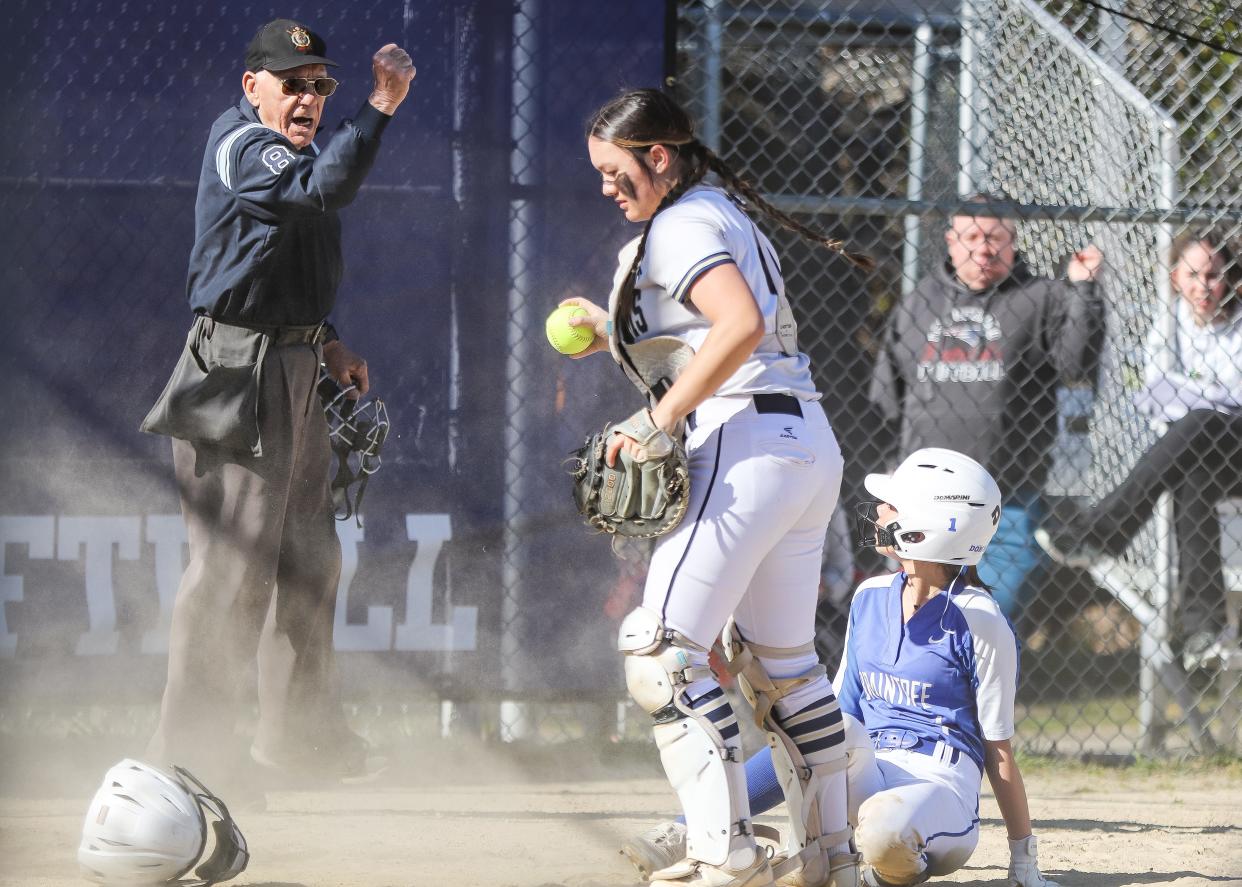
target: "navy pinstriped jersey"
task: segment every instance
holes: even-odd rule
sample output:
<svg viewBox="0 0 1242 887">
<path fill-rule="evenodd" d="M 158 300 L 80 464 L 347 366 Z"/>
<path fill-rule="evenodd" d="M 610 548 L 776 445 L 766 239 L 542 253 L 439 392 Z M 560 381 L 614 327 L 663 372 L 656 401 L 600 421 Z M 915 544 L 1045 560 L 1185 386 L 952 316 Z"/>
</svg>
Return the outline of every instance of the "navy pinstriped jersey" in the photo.
<svg viewBox="0 0 1242 887">
<path fill-rule="evenodd" d="M 960 579 L 918 609 L 907 623 L 902 622 L 901 597 L 905 573 L 870 578 L 858 587 L 851 605 L 844 653 L 835 685 L 842 710 L 860 720 L 880 747 L 914 747 L 917 743 L 943 741 L 969 755 L 982 770 L 984 759 L 984 740 L 1005 740 L 1014 734 L 1014 700 L 1017 682 L 1018 648 L 1013 631 L 993 598 L 981 589 L 963 585 Z"/>
<path fill-rule="evenodd" d="M 206 147 L 197 195 L 195 240 L 190 257 L 187 290 L 192 309 L 226 322 L 271 326 L 312 325 L 326 318 L 333 306 L 343 269 L 338 211 L 354 199 L 377 154 L 380 135 L 389 118 L 366 103 L 353 121 L 345 121 L 320 152 L 313 144 L 299 152 L 284 136 L 260 123 L 255 109 L 244 98 L 214 122 Z"/>
</svg>

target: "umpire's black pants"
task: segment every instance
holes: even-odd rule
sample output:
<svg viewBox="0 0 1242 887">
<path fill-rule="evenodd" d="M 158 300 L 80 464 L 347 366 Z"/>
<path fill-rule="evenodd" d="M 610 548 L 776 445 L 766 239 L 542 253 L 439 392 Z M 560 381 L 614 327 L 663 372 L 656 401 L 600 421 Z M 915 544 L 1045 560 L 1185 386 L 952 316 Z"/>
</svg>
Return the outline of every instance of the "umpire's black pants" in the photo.
<svg viewBox="0 0 1242 887">
<path fill-rule="evenodd" d="M 333 622 L 342 555 L 335 531 L 330 486 L 330 446 L 324 417 L 316 389 L 321 352 L 312 345 L 269 346 L 261 372 L 259 421 L 263 456 L 174 439 L 174 463 L 188 535 L 189 559 L 173 610 L 167 678 L 159 725 L 147 752 L 154 761 L 200 768 L 206 784 L 217 772 L 225 779 L 235 772 L 242 747 L 233 735 L 240 703 L 253 697 L 256 652 L 259 714 L 255 751 L 276 762 L 329 758 L 352 737 L 345 726 L 333 649 Z"/>
<path fill-rule="evenodd" d="M 1089 512 L 1085 532 L 1113 553 L 1119 553 L 1152 513 L 1158 497 L 1166 490 L 1172 492 L 1178 548 L 1178 584 L 1183 604 L 1180 622 L 1185 633 L 1219 629 L 1224 623 L 1224 584 L 1220 549 L 1221 539 L 1216 504 L 1227 495 L 1242 495 L 1242 417 L 1209 410 L 1195 410 L 1170 425 L 1166 433 L 1144 453 L 1124 481 Z"/>
</svg>

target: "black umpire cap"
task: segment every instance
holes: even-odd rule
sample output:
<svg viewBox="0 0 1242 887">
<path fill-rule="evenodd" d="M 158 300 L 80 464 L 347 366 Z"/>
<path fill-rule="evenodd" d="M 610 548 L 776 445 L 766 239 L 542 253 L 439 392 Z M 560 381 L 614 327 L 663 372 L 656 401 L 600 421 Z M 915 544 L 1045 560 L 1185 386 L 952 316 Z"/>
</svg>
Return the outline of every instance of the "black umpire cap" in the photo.
<svg viewBox="0 0 1242 887">
<path fill-rule="evenodd" d="M 262 26 L 248 45 L 245 57 L 245 69 L 254 73 L 261 70 L 280 71 L 310 64 L 338 65 L 325 56 L 326 45 L 322 37 L 296 21 L 288 19 L 276 19 Z"/>
</svg>

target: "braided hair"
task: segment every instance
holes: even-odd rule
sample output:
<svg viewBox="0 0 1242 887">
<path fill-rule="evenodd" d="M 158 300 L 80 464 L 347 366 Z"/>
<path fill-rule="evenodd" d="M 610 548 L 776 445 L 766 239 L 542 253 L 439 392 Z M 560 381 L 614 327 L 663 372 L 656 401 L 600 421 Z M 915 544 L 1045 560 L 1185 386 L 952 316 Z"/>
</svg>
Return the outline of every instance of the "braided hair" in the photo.
<svg viewBox="0 0 1242 887">
<path fill-rule="evenodd" d="M 752 183 L 738 174 L 719 156 L 695 137 L 693 120 L 677 102 L 661 91 L 649 88 L 625 91 L 602 106 L 588 121 L 585 135 L 611 143 L 628 151 L 637 158 L 657 144 L 672 148 L 681 160 L 682 171 L 645 226 L 634 258 L 619 295 L 618 320 L 628 326 L 633 308 L 634 288 L 653 221 L 659 213 L 676 202 L 691 188 L 700 183 L 709 172 L 715 173 L 729 191 L 742 198 L 746 207 L 753 206 L 780 225 L 807 240 L 827 247 L 843 256 L 853 264 L 866 270 L 874 269 L 874 260 L 869 256 L 846 249 L 843 241 L 830 238 L 812 229 L 769 203 Z"/>
</svg>

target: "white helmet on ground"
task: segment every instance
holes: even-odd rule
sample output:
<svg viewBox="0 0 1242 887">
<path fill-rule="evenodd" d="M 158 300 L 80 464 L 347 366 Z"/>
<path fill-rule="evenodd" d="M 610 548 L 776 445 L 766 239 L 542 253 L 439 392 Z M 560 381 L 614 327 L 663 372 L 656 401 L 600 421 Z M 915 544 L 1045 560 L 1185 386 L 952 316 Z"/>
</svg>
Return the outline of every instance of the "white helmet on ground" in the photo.
<svg viewBox="0 0 1242 887">
<path fill-rule="evenodd" d="M 868 547 L 892 546 L 902 558 L 965 566 L 977 564 L 997 529 L 1001 511 L 1001 494 L 995 481 L 983 466 L 960 452 L 938 448 L 927 448 L 911 453 L 891 475 L 868 474 L 864 482 L 865 488 L 897 511 L 897 516 L 884 525 L 876 523 L 873 501 L 861 503 L 859 517 L 860 545 Z"/>
<path fill-rule="evenodd" d="M 180 884 L 201 887 L 230 879 L 245 869 L 249 858 L 246 842 L 224 804 L 184 768 L 174 767 L 172 775 L 138 761 L 126 758 L 109 770 L 92 801 L 86 817 L 78 857 L 83 876 L 97 884 L 114 885 Z M 204 811 L 213 815 L 214 846 L 209 857 L 195 870 L 193 879 L 181 880 L 203 855 L 208 843 L 207 817 Z"/>
</svg>

